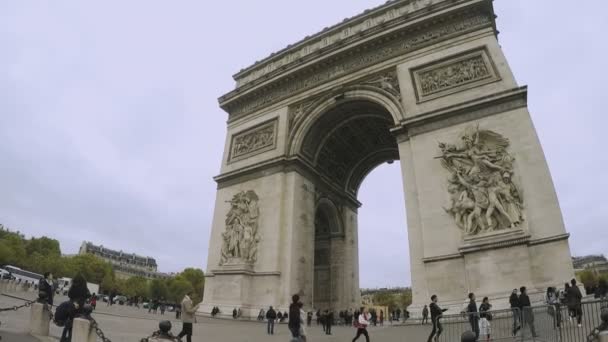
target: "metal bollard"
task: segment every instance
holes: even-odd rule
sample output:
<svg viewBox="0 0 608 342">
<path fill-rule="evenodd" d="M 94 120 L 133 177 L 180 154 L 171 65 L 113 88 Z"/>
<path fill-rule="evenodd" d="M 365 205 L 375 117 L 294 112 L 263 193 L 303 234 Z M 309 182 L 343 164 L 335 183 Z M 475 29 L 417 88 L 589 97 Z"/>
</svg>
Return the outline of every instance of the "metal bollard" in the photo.
<svg viewBox="0 0 608 342">
<path fill-rule="evenodd" d="M 38 336 L 49 336 L 50 318 L 50 312 L 47 304 L 40 303 L 34 303 L 31 305 L 30 320 L 30 334 Z"/>
<path fill-rule="evenodd" d="M 72 342 L 96 342 L 96 337 L 94 329 L 92 329 L 90 320 L 79 318 L 75 318 L 73 322 L 72 337 Z"/>
</svg>

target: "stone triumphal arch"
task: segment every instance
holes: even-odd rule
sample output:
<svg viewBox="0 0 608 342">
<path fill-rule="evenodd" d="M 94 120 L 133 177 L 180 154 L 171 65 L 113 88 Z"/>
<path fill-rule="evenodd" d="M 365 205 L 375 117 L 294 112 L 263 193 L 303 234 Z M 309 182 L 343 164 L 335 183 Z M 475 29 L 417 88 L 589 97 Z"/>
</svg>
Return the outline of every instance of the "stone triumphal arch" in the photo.
<svg viewBox="0 0 608 342">
<path fill-rule="evenodd" d="M 218 99 L 222 108 L 230 114 L 221 173 L 215 178 L 218 187 L 209 248 L 206 286 L 201 313 L 209 313 L 215 305 L 228 314 L 236 306 L 248 317 L 271 304 L 285 309 L 292 294 L 299 293 L 306 307 L 352 308 L 359 304 L 357 211 L 361 204 L 357 199 L 357 190 L 367 174 L 382 162 L 401 162 L 407 214 L 414 310 L 428 301 L 432 293 L 440 294 L 443 304 L 461 304 L 468 292 L 502 298 L 521 285 L 540 290 L 573 277 L 568 240 L 550 174 L 527 108 L 527 89 L 517 84 L 498 43 L 492 0 L 406 0 L 390 1 L 292 45 L 235 74 L 236 89 Z"/>
</svg>

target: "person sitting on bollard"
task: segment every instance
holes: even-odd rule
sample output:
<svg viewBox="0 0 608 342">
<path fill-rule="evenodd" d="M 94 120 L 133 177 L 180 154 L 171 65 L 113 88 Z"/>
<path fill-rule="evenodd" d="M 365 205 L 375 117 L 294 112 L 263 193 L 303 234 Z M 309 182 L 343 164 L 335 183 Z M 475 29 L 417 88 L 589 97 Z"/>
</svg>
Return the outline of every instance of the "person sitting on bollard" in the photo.
<svg viewBox="0 0 608 342">
<path fill-rule="evenodd" d="M 87 286 L 87 283 L 82 274 L 78 273 L 73 279 L 68 294 L 69 299 L 73 309 L 68 311 L 68 316 L 64 326 L 60 342 L 70 342 L 72 334 L 73 320 L 74 318 L 87 315 L 84 306 L 87 299 L 91 296 Z M 59 306 L 56 313 L 59 309 Z"/>
<path fill-rule="evenodd" d="M 53 284 L 53 276 L 51 272 L 45 272 L 43 276 L 44 277 L 39 280 L 38 288 L 39 294 L 39 298 L 42 292 L 44 292 L 45 293 L 46 303 L 52 306 L 53 304 L 54 291 Z"/>
</svg>

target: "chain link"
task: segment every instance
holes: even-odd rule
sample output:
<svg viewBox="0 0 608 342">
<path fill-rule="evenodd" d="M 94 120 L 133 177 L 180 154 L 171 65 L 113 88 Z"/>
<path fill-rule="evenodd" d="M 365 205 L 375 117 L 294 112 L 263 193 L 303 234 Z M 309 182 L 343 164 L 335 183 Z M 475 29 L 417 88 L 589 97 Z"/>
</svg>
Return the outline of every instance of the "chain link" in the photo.
<svg viewBox="0 0 608 342">
<path fill-rule="evenodd" d="M 89 317 L 89 318 L 91 322 L 91 326 L 95 331 L 96 335 L 104 342 L 112 342 L 111 340 L 106 337 L 105 336 L 103 332 L 99 327 L 98 323 L 91 317 Z"/>
<path fill-rule="evenodd" d="M 27 301 L 23 304 L 18 306 L 16 306 L 5 308 L 0 308 L 0 312 L 9 311 L 16 311 L 22 308 L 32 306 L 30 305 L 37 302 L 35 301 Z"/>
</svg>

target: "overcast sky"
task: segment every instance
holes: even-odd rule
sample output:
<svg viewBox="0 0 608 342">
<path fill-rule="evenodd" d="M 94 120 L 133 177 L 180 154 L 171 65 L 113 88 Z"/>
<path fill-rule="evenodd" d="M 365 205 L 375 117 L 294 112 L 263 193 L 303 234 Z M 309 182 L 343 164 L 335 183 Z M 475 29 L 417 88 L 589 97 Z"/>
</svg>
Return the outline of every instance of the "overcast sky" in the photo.
<svg viewBox="0 0 608 342">
<path fill-rule="evenodd" d="M 0 223 L 34 236 L 47 235 L 59 239 L 64 253 L 75 253 L 83 240 L 156 258 L 161 271 L 177 271 L 189 266 L 205 268 L 216 185 L 211 178 L 219 173 L 227 115 L 218 107 L 216 98 L 234 88 L 231 74 L 278 49 L 384 1 L 372 0 L 332 0 L 284 1 L 275 0 L 193 1 L 14 1 L 0 1 Z M 608 5 L 605 0 L 585 0 L 584 6 L 563 0 L 496 0 L 494 4 L 498 16 L 499 40 L 520 85 L 529 85 L 529 108 L 551 169 L 574 255 L 608 252 L 608 230 L 605 223 L 608 215 L 608 158 L 601 138 L 608 123 L 606 105 Z M 410 283 L 408 246 L 399 163 L 378 167 L 365 181 L 360 192 L 360 274 L 362 287 L 404 286 Z"/>
</svg>

